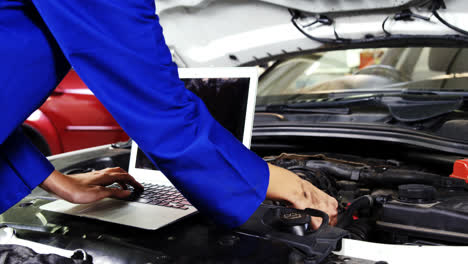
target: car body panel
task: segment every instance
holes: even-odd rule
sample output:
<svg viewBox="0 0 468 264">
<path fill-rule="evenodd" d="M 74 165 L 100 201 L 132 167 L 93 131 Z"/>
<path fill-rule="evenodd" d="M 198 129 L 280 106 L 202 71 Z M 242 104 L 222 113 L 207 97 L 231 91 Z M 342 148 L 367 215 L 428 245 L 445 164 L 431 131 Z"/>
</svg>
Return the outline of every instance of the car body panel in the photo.
<svg viewBox="0 0 468 264">
<path fill-rule="evenodd" d="M 79 77 L 75 71 L 71 70 L 40 108 L 40 112 L 34 113 L 25 123 L 33 127 L 41 133 L 47 141 L 53 154 L 55 154 L 101 145 L 128 140 L 128 137 L 112 116 L 104 107 Z M 55 128 L 55 136 L 51 134 L 52 127 Z M 39 119 L 34 115 L 41 115 Z M 44 121 L 48 119 L 48 123 Z"/>
<path fill-rule="evenodd" d="M 63 153 L 63 147 L 61 142 L 60 137 L 56 128 L 49 118 L 39 109 L 34 112 L 28 118 L 24 123 L 26 125 L 32 128 L 44 138 L 48 145 L 51 153 L 54 154 Z"/>
</svg>

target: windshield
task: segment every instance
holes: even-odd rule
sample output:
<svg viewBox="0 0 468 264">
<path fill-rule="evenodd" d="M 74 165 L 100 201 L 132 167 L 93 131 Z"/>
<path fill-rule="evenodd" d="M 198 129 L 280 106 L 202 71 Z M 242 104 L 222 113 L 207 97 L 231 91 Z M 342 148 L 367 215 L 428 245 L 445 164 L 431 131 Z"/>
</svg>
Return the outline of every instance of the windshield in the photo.
<svg viewBox="0 0 468 264">
<path fill-rule="evenodd" d="M 414 47 L 410 48 L 384 48 L 340 50 L 304 55 L 275 63 L 262 77 L 259 83 L 257 103 L 261 105 L 275 103 L 285 103 L 299 96 L 313 98 L 334 93 L 367 93 L 372 92 L 413 90 L 436 91 L 468 91 L 466 82 L 468 75 L 468 49 L 458 48 L 447 48 Z"/>
</svg>

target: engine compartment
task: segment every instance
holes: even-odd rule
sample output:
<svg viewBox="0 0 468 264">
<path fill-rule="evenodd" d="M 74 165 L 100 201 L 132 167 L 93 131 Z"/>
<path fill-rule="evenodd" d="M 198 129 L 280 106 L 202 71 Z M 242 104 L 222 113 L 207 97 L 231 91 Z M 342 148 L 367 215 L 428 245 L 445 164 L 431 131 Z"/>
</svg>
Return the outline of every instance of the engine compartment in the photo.
<svg viewBox="0 0 468 264">
<path fill-rule="evenodd" d="M 467 184 L 463 180 L 451 178 L 446 175 L 435 173 L 419 166 L 395 159 L 368 158 L 356 155 L 329 153 L 283 153 L 276 156 L 266 156 L 265 160 L 274 164 L 292 171 L 339 201 L 339 215 L 337 227 L 347 230 L 353 239 L 380 243 L 414 245 L 468 245 L 468 199 Z"/>
<path fill-rule="evenodd" d="M 342 238 L 351 238 L 357 240 L 382 244 L 407 245 L 468 245 L 468 192 L 464 181 L 449 177 L 455 161 L 464 157 L 454 154 L 429 151 L 412 147 L 408 145 L 376 141 L 283 136 L 277 137 L 254 137 L 252 150 L 267 161 L 292 171 L 339 200 L 339 219 L 337 227 L 324 226 L 317 231 L 307 229 L 308 216 L 320 216 L 319 212 L 304 212 L 288 211 L 288 204 L 281 202 L 266 201 L 241 230 L 233 230 L 235 236 L 241 237 L 238 244 L 242 245 L 249 241 L 275 247 L 280 246 L 286 253 L 281 257 L 287 257 L 293 263 L 327 263 L 338 256 L 330 253 L 341 248 Z M 112 166 L 124 167 L 128 165 L 129 150 L 127 144 L 52 160 L 56 168 L 62 172 L 72 174 Z M 216 236 L 224 234 L 199 215 L 187 219 L 170 227 L 170 233 L 184 233 L 213 231 Z M 193 221 L 199 218 L 204 223 L 202 228 L 193 225 Z M 203 245 L 208 248 L 220 242 L 215 240 Z M 271 260 L 270 248 L 265 255 Z M 329 263 L 343 263 L 334 259 Z"/>
</svg>

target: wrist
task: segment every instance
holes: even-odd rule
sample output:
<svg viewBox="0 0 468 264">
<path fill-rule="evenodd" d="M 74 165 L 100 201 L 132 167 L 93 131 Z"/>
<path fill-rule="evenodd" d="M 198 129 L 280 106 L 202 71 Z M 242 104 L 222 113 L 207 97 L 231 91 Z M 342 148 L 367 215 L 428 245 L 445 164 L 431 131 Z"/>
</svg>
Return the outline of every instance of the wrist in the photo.
<svg viewBox="0 0 468 264">
<path fill-rule="evenodd" d="M 55 194 L 61 197 L 68 197 L 69 195 L 67 191 L 68 189 L 67 187 L 69 184 L 67 177 L 55 169 L 40 185 L 40 187 L 47 191 Z"/>
<path fill-rule="evenodd" d="M 54 170 L 39 186 L 45 190 L 49 192 L 51 192 L 54 187 L 52 186 L 56 185 L 57 177 L 58 177 L 57 172 L 58 171 Z"/>
<path fill-rule="evenodd" d="M 276 200 L 283 200 L 292 203 L 305 199 L 303 189 L 303 180 L 291 171 L 278 167 L 274 165 L 268 164 L 270 171 L 270 178 L 269 185 L 267 191 L 267 199 Z"/>
</svg>

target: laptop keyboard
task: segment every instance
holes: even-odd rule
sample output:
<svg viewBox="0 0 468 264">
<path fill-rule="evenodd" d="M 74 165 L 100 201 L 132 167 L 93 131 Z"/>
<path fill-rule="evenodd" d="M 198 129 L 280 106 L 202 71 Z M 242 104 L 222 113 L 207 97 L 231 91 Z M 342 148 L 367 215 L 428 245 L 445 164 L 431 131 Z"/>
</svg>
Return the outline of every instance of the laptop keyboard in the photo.
<svg viewBox="0 0 468 264">
<path fill-rule="evenodd" d="M 168 207 L 176 209 L 187 210 L 191 205 L 186 199 L 175 187 L 148 183 L 141 183 L 144 188 L 144 192 L 138 192 L 134 191 L 131 195 L 123 200 L 148 204 L 161 206 Z M 120 188 L 119 184 L 114 184 L 107 187 L 116 188 Z M 129 190 L 133 191 L 133 187 L 129 186 L 128 187 Z"/>
</svg>

